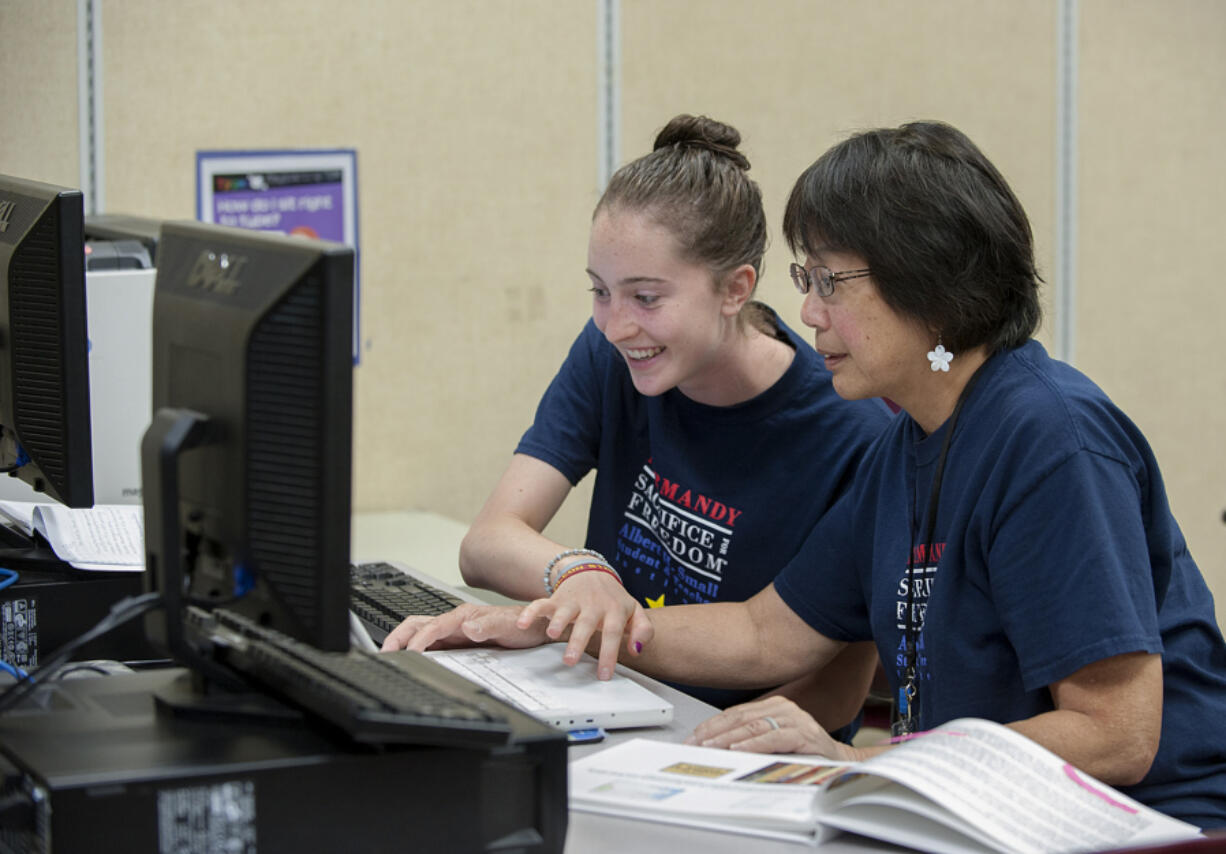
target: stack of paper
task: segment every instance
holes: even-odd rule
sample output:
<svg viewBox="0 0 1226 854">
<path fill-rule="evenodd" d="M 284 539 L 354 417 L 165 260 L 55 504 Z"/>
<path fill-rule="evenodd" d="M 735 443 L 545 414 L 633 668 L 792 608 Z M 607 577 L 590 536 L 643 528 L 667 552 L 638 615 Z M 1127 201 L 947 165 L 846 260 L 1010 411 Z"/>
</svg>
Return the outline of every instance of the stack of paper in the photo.
<svg viewBox="0 0 1226 854">
<path fill-rule="evenodd" d="M 43 537 L 59 559 L 79 569 L 114 571 L 144 571 L 144 555 L 143 507 L 137 505 L 98 505 L 91 508 L 75 509 L 55 504 L 15 501 L 1 501 L 0 514 L 9 526 L 31 537 Z"/>
</svg>

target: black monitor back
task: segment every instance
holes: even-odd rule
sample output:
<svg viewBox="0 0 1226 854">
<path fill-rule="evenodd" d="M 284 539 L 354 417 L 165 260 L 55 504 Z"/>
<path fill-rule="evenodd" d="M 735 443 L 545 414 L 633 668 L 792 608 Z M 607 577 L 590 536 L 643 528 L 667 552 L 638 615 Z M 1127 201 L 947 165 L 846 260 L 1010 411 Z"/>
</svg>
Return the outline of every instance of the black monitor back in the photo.
<svg viewBox="0 0 1226 854">
<path fill-rule="evenodd" d="M 183 634 L 182 609 L 188 605 L 230 608 L 324 650 L 347 650 L 351 462 L 353 251 L 336 244 L 190 222 L 164 224 L 159 243 L 153 318 L 153 422 L 141 446 L 149 588 L 161 591 L 169 607 L 146 622 L 150 638 L 189 664 L 194 654 Z"/>
<path fill-rule="evenodd" d="M 93 497 L 82 195 L 76 190 L 0 174 L 0 467 L 69 507 L 92 507 Z"/>
<path fill-rule="evenodd" d="M 163 220 L 157 218 L 115 213 L 99 213 L 85 216 L 84 235 L 87 247 L 87 265 L 90 270 L 107 269 L 133 269 L 155 267 L 157 247 Z M 104 247 L 110 247 L 112 251 L 100 252 Z"/>
</svg>

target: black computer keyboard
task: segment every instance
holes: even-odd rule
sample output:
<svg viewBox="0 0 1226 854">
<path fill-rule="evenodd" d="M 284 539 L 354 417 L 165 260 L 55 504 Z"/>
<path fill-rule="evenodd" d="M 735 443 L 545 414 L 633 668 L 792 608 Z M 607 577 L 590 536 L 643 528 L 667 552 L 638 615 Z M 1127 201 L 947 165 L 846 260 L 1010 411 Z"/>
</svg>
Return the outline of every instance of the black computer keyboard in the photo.
<svg viewBox="0 0 1226 854">
<path fill-rule="evenodd" d="M 389 632 L 407 617 L 416 615 L 435 616 L 451 610 L 462 603 L 461 599 L 417 579 L 394 566 L 383 562 L 371 562 L 350 565 L 350 608 L 365 623 L 374 643 L 380 644 Z"/>
<path fill-rule="evenodd" d="M 507 743 L 512 729 L 503 704 L 480 688 L 418 653 L 395 653 L 393 657 L 354 648 L 347 653 L 323 652 L 226 609 L 217 609 L 197 619 L 207 622 L 219 659 L 256 683 L 311 714 L 340 728 L 357 742 L 379 744 L 414 744 L 474 746 Z"/>
</svg>

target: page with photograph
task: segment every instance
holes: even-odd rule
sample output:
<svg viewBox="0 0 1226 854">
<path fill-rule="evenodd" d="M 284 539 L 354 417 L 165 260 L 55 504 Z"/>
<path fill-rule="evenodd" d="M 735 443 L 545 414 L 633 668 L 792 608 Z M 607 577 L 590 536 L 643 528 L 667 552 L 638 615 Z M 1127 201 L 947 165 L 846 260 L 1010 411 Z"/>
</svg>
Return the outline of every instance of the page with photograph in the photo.
<svg viewBox="0 0 1226 854">
<path fill-rule="evenodd" d="M 812 841 L 823 833 L 816 821 L 815 799 L 818 785 L 847 769 L 851 765 L 815 757 L 755 754 L 641 739 L 627 741 L 574 762 L 570 767 L 570 796 L 573 809 L 731 831 L 773 838 Z"/>
</svg>

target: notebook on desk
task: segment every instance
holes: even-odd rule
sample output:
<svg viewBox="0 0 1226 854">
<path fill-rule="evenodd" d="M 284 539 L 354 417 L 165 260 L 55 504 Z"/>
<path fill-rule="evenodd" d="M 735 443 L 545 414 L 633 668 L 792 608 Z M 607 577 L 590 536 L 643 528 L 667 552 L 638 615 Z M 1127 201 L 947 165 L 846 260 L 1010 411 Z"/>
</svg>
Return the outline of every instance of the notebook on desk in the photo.
<svg viewBox="0 0 1226 854">
<path fill-rule="evenodd" d="M 610 681 L 597 680 L 595 658 L 587 655 L 571 668 L 562 662 L 562 645 L 552 644 L 529 649 L 511 650 L 485 648 L 431 652 L 427 655 L 540 720 L 566 730 L 593 727 L 617 729 L 667 725 L 673 718 L 673 705 L 636 681 L 619 665 Z"/>
</svg>

